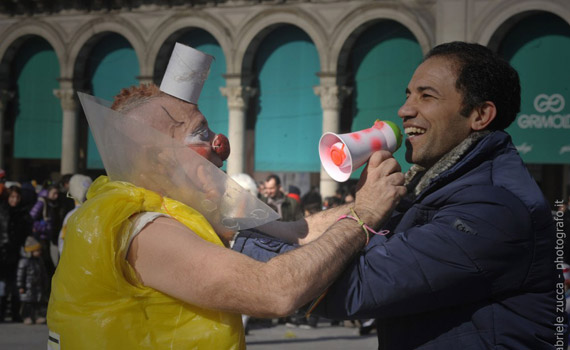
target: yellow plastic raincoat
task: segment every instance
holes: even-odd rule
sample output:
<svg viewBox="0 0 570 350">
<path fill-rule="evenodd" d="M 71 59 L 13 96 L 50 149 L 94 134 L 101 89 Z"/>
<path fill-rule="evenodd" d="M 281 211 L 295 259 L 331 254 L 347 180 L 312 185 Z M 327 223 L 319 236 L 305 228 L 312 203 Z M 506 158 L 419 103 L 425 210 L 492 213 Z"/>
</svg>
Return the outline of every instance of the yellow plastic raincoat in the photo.
<svg viewBox="0 0 570 350">
<path fill-rule="evenodd" d="M 147 349 L 245 349 L 245 339 L 240 315 L 204 309 L 188 304 L 142 285 L 126 259 L 128 245 L 129 217 L 133 214 L 146 211 L 166 213 L 185 225 L 202 238 L 215 244 L 222 245 L 221 241 L 205 218 L 198 212 L 181 203 L 125 182 L 111 182 L 103 175 L 93 183 L 88 192 L 87 200 L 70 219 L 62 256 L 52 283 L 52 289 L 48 311 L 48 325 L 50 332 L 49 346 L 54 349 L 104 349 L 108 350 Z"/>
</svg>

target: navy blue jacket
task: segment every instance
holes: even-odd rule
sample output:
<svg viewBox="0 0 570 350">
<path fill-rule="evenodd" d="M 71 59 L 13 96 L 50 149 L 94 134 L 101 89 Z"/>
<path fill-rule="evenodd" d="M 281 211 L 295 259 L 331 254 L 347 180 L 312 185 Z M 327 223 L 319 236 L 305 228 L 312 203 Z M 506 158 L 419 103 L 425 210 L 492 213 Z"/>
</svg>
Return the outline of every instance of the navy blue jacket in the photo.
<svg viewBox="0 0 570 350">
<path fill-rule="evenodd" d="M 557 271 L 555 267 L 555 230 L 549 207 L 537 185 L 529 174 L 506 133 L 498 131 L 487 135 L 453 166 L 439 175 L 400 213 L 395 213 L 391 224 L 394 234 L 388 238 L 376 236 L 333 286 L 320 306 L 320 312 L 333 318 L 377 318 L 379 349 L 422 349 L 426 350 L 473 349 L 553 349 L 555 341 Z"/>
<path fill-rule="evenodd" d="M 377 318 L 379 349 L 394 350 L 419 349 L 425 350 L 480 349 L 554 349 L 557 315 L 555 285 L 560 282 L 555 266 L 555 230 L 549 207 L 536 183 L 529 174 L 506 132 L 496 131 L 484 137 L 454 165 L 434 178 L 427 187 L 410 202 L 403 201 L 387 226 L 394 232 L 387 237 L 375 236 L 356 259 L 329 289 L 326 297 L 317 308 L 316 313 L 335 319 L 354 319 Z M 256 248 L 273 246 L 272 253 L 286 249 L 281 244 L 267 240 L 242 237 L 236 248 L 251 256 L 267 258 L 268 253 L 256 252 Z M 249 238 L 250 244 L 243 244 Z"/>
</svg>

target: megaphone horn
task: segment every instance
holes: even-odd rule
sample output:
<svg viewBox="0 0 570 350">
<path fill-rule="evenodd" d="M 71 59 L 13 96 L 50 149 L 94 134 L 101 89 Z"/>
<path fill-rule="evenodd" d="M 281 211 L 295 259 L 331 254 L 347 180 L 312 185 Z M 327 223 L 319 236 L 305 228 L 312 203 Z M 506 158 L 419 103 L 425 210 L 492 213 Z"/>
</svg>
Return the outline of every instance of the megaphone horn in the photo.
<svg viewBox="0 0 570 350">
<path fill-rule="evenodd" d="M 319 142 L 319 154 L 321 162 L 325 170 L 335 181 L 344 182 L 348 180 L 352 172 L 362 166 L 368 159 L 373 152 L 383 149 L 393 153 L 400 147 L 402 140 L 402 135 L 400 129 L 393 122 L 377 120 L 371 128 L 344 134 L 337 134 L 328 132 L 323 135 Z"/>
</svg>

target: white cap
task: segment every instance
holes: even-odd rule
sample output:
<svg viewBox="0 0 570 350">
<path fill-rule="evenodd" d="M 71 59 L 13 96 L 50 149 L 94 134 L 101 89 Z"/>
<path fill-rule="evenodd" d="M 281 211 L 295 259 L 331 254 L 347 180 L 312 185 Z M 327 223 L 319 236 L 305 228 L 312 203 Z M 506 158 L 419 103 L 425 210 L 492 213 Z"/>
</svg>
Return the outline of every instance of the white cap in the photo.
<svg viewBox="0 0 570 350">
<path fill-rule="evenodd" d="M 211 63 L 214 57 L 180 43 L 176 43 L 162 81 L 160 86 L 160 90 L 172 96 L 197 105 L 201 91 L 208 76 Z"/>
</svg>

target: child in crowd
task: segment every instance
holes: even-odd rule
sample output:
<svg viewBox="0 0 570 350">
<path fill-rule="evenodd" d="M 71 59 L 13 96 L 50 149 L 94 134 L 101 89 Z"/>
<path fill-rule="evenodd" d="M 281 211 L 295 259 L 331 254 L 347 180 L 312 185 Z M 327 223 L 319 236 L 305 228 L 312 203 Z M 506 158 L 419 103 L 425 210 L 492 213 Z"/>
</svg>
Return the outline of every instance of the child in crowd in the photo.
<svg viewBox="0 0 570 350">
<path fill-rule="evenodd" d="M 38 324 L 42 324 L 46 323 L 46 318 L 41 314 L 42 306 L 47 300 L 47 294 L 49 279 L 46 269 L 41 257 L 42 251 L 40 243 L 34 238 L 30 236 L 26 240 L 24 249 L 27 256 L 20 259 L 17 272 L 17 285 L 19 289 L 21 304 L 22 302 L 22 310 L 21 315 L 24 320 L 24 324 L 29 325 L 34 323 Z"/>
</svg>

